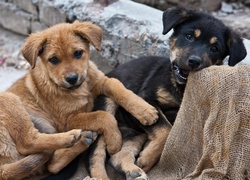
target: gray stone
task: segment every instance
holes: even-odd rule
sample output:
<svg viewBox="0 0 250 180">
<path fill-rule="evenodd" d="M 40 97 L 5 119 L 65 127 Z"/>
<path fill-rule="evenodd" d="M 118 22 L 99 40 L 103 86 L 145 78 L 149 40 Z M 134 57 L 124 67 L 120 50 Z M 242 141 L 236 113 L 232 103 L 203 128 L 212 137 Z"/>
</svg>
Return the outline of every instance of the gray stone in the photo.
<svg viewBox="0 0 250 180">
<path fill-rule="evenodd" d="M 53 2 L 46 0 L 42 0 L 44 1 L 39 1 L 39 15 L 40 21 L 44 23 L 49 26 L 52 26 L 59 23 L 65 22 L 67 18 L 65 14 L 60 11 L 60 9 L 55 7 L 53 3 Z"/>
<path fill-rule="evenodd" d="M 221 11 L 214 13 L 213 12 L 214 16 L 220 19 L 227 25 L 240 34 L 242 37 L 250 39 L 250 20 L 249 16 L 250 12 L 250 9 L 243 6 L 239 4 L 236 6 L 235 4 L 231 4 L 228 6 L 232 6 L 229 9 L 233 8 L 234 13 L 231 13 L 231 10 L 227 13 L 221 10 Z"/>
<path fill-rule="evenodd" d="M 34 15 L 38 15 L 37 7 L 33 2 L 33 0 L 14 0 L 14 1 L 13 3 L 18 7 L 25 11 L 30 13 Z"/>
<path fill-rule="evenodd" d="M 5 28 L 17 33 L 21 33 L 19 34 L 25 35 L 29 34 L 30 30 L 30 22 L 32 18 L 32 15 L 29 14 L 16 8 L 16 6 L 10 6 L 10 4 L 6 3 L 1 3 L 0 1 L 0 24 Z"/>
<path fill-rule="evenodd" d="M 221 11 L 222 11 L 229 14 L 232 13 L 233 13 L 233 8 L 231 4 L 228 4 L 224 2 L 222 2 L 222 4 Z"/>
<path fill-rule="evenodd" d="M 170 7 L 176 6 L 180 6 L 195 9 L 201 9 L 205 11 L 210 12 L 217 10 L 219 10 L 221 5 L 222 0 L 190 0 L 186 1 L 180 0 L 133 0 L 133 1 L 145 4 L 161 10 L 165 10 Z"/>
<path fill-rule="evenodd" d="M 41 22 L 37 21 L 32 21 L 31 24 L 31 33 L 33 33 L 44 30 L 44 29 L 48 28 L 48 26 Z"/>
</svg>

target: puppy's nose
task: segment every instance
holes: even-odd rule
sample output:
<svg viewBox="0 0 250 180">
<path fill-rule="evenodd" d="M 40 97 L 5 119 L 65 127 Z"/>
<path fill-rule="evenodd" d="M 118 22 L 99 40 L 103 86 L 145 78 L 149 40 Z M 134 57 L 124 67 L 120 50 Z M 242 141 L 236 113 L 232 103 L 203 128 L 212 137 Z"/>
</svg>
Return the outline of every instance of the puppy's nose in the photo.
<svg viewBox="0 0 250 180">
<path fill-rule="evenodd" d="M 188 59 L 188 65 L 193 69 L 199 67 L 202 61 L 201 60 L 199 57 L 193 57 L 195 56 L 191 57 Z"/>
<path fill-rule="evenodd" d="M 72 74 L 74 75 L 70 75 L 65 78 L 67 82 L 71 84 L 72 85 L 74 85 L 77 81 L 78 79 L 78 75 L 76 74 Z"/>
</svg>

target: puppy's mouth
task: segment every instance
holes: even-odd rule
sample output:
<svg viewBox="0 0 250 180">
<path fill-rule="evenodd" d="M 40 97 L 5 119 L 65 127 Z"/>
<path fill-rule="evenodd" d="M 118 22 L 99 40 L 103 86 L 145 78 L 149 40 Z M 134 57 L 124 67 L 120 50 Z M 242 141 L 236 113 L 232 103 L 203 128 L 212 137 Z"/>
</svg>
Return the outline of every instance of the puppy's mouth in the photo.
<svg viewBox="0 0 250 180">
<path fill-rule="evenodd" d="M 69 90 L 73 90 L 77 89 L 82 85 L 85 80 L 85 78 L 80 78 L 82 79 L 78 80 L 78 82 L 74 84 L 69 84 L 71 83 L 64 82 L 59 85 L 62 89 Z"/>
<path fill-rule="evenodd" d="M 186 69 L 180 68 L 177 64 L 173 64 L 173 71 L 176 79 L 179 84 L 186 84 L 188 77 L 190 71 Z"/>
<path fill-rule="evenodd" d="M 82 83 L 81 84 L 75 85 L 69 86 L 71 87 L 66 87 L 66 89 L 71 90 L 72 90 L 76 89 L 80 87 Z"/>
</svg>

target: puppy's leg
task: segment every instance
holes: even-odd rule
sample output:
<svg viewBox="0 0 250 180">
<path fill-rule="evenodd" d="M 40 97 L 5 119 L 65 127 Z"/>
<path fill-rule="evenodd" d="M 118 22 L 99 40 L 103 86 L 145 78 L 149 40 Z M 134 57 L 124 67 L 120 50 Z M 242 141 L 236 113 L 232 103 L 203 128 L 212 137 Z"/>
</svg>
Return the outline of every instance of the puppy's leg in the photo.
<svg viewBox="0 0 250 180">
<path fill-rule="evenodd" d="M 102 136 L 100 136 L 95 144 L 95 146 L 94 147 L 90 149 L 89 162 L 89 169 L 91 177 L 94 178 L 105 180 L 109 180 L 109 178 L 106 172 L 105 164 L 106 160 L 106 145 L 104 141 L 104 137 Z"/>
<path fill-rule="evenodd" d="M 84 132 L 82 136 L 81 141 L 78 141 L 73 147 L 64 149 L 60 149 L 55 151 L 50 162 L 48 166 L 48 169 L 51 173 L 55 174 L 57 173 L 67 165 L 77 156 L 84 151 L 94 142 L 97 137 L 97 133 L 95 132 L 87 131 L 89 132 Z"/>
<path fill-rule="evenodd" d="M 23 179 L 31 175 L 43 166 L 48 161 L 52 154 L 52 150 L 51 152 L 48 151 L 43 153 L 37 154 L 33 154 L 26 157 L 20 160 L 13 163 L 5 164 L 0 166 L 0 179 L 3 180 L 7 180 L 14 179 L 16 180 Z"/>
<path fill-rule="evenodd" d="M 94 131 L 104 135 L 105 142 L 107 145 L 107 149 L 110 154 L 113 154 L 117 152 L 121 149 L 122 143 L 122 139 L 121 134 L 118 128 L 116 119 L 110 113 L 103 111 L 94 111 L 96 112 L 82 113 L 78 114 L 71 117 L 67 123 L 67 128 L 68 130 L 77 128 L 81 128 L 85 130 Z"/>
<path fill-rule="evenodd" d="M 107 157 L 106 150 L 106 143 L 105 143 L 103 135 L 101 135 L 94 144 L 90 147 L 89 151 L 88 160 L 88 166 L 91 177 L 104 180 L 109 180 L 109 178 L 106 171 L 106 155 Z M 116 110 L 118 107 L 118 105 L 111 99 L 106 96 L 102 95 L 99 95 L 95 100 L 94 109 L 94 111 L 99 110 L 103 110 L 108 112 L 112 114 L 113 115 L 115 115 Z"/>
<path fill-rule="evenodd" d="M 172 126 L 168 121 L 162 112 L 159 109 L 159 118 L 157 122 L 157 123 L 152 126 L 149 127 L 145 127 L 145 128 L 147 132 L 147 137 L 148 141 L 143 150 L 140 154 L 138 159 L 137 160 L 136 164 L 140 167 L 146 172 L 148 172 L 153 166 L 159 160 L 163 150 L 166 141 Z"/>
<path fill-rule="evenodd" d="M 144 125 L 151 125 L 155 123 L 158 118 L 158 112 L 153 106 L 149 104 L 144 100 L 142 98 L 135 94 L 131 91 L 125 88 L 121 82 L 114 78 L 106 78 L 108 77 L 104 78 L 99 82 L 97 84 L 93 89 L 96 94 L 104 94 L 112 99 L 130 113 Z"/>
<path fill-rule="evenodd" d="M 11 93 L 0 93 L 0 99 L 1 105 L 0 107 L 1 121 L 11 136 L 14 140 L 16 147 L 21 154 L 26 155 L 36 153 L 47 150 L 55 150 L 60 148 L 71 147 L 74 143 L 80 139 L 82 131 L 80 130 L 74 130 L 64 133 L 51 134 L 47 134 L 39 133 L 37 129 L 35 128 L 33 123 L 31 122 L 30 117 L 26 110 L 24 108 L 19 98 L 15 95 Z"/>
<path fill-rule="evenodd" d="M 125 173 L 126 177 L 126 179 L 130 180 L 135 179 L 145 180 L 147 179 L 147 175 L 146 174 L 141 168 L 136 165 L 135 164 L 136 157 L 137 157 L 141 150 L 146 140 L 146 134 L 140 134 L 128 128 L 126 128 L 122 130 L 125 130 L 127 137 L 124 137 L 124 140 L 123 145 L 121 151 L 111 156 L 110 161 L 110 162 L 115 169 L 123 173 Z"/>
</svg>

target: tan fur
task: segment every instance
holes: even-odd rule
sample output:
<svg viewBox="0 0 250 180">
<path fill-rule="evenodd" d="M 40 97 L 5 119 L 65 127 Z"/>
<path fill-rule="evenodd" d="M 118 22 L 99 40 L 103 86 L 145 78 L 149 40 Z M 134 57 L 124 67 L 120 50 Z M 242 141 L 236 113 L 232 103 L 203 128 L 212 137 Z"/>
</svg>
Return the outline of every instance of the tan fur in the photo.
<svg viewBox="0 0 250 180">
<path fill-rule="evenodd" d="M 169 127 L 158 127 L 155 131 L 148 135 L 148 139 L 151 143 L 148 144 L 141 152 L 136 164 L 140 167 L 146 172 L 148 172 L 155 164 L 158 161 L 161 154 L 163 150 L 166 139 L 168 136 L 172 126 L 169 123 Z M 155 140 L 156 138 L 157 140 L 157 141 Z"/>
<path fill-rule="evenodd" d="M 170 105 L 177 106 L 179 105 L 179 102 L 175 99 L 174 99 L 173 95 L 172 95 L 162 87 L 161 87 L 157 90 L 156 94 L 157 96 L 157 100 L 162 104 L 164 104 L 169 103 Z"/>
<path fill-rule="evenodd" d="M 209 43 L 211 44 L 215 44 L 217 42 L 217 38 L 215 37 L 213 37 L 211 38 Z"/>
<path fill-rule="evenodd" d="M 195 29 L 194 34 L 197 39 L 201 34 L 201 30 L 199 29 Z"/>
<path fill-rule="evenodd" d="M 122 145 L 121 138 L 121 134 L 118 129 L 116 120 L 110 113 L 102 111 L 92 112 L 94 98 L 99 94 L 103 94 L 109 97 L 123 107 L 138 119 L 141 123 L 150 125 L 154 123 L 158 117 L 156 109 L 144 101 L 144 100 L 125 88 L 118 80 L 106 77 L 95 65 L 89 58 L 89 42 L 99 51 L 101 47 L 102 33 L 101 28 L 89 22 L 76 22 L 72 24 L 63 23 L 56 25 L 41 32 L 30 34 L 22 48 L 22 53 L 25 58 L 31 65 L 32 69 L 21 79 L 16 82 L 8 91 L 9 93 L 2 94 L 0 109 L 1 113 L 0 120 L 1 125 L 0 132 L 1 139 L 0 146 L 0 179 L 13 179 L 11 172 L 19 172 L 14 175 L 20 179 L 26 177 L 42 168 L 45 162 L 49 160 L 52 154 L 47 152 L 47 150 L 56 150 L 49 166 L 49 170 L 54 174 L 60 170 L 76 156 L 88 148 L 89 144 L 84 142 L 85 134 L 81 134 L 81 129 L 85 130 L 94 131 L 104 135 L 104 139 L 107 149 L 110 154 L 114 154 L 120 150 Z M 75 74 L 79 75 L 74 86 L 67 81 L 67 77 Z M 84 53 L 80 58 L 75 58 L 74 53 L 80 50 Z M 34 127 L 33 123 L 38 126 L 39 130 L 46 133 L 59 133 L 57 134 L 41 134 Z M 58 63 L 54 64 L 49 61 L 53 57 L 58 58 Z M 23 166 L 23 161 L 31 166 Z M 44 159 L 41 164 L 38 159 Z M 64 148 L 72 146 L 69 150 Z M 82 136 L 81 141 L 76 141 Z M 29 155 L 37 152 L 37 155 Z M 38 160 L 33 162 L 32 158 Z M 13 165 L 14 162 L 19 165 Z"/>
<path fill-rule="evenodd" d="M 144 177 L 146 178 L 147 176 L 143 170 L 135 164 L 135 157 L 138 156 L 147 138 L 148 137 L 144 134 L 139 134 L 132 139 L 124 142 L 122 147 L 122 151 L 120 151 L 114 155 L 112 155 L 110 160 L 114 166 L 119 167 L 121 167 L 121 169 L 126 169 L 126 175 L 129 176 L 133 176 L 132 174 L 136 172 L 136 171 L 141 173 L 141 177 L 145 176 Z M 125 159 L 125 161 L 121 161 L 121 159 Z"/>
<path fill-rule="evenodd" d="M 94 178 L 105 180 L 109 180 L 109 178 L 106 171 L 105 166 L 106 156 L 105 145 L 104 141 L 103 136 L 100 136 L 99 140 L 97 144 L 97 151 L 94 151 L 93 157 L 90 162 L 90 168 L 91 166 L 90 173 L 91 177 L 96 177 Z M 120 152 L 119 150 L 118 154 Z"/>
</svg>

